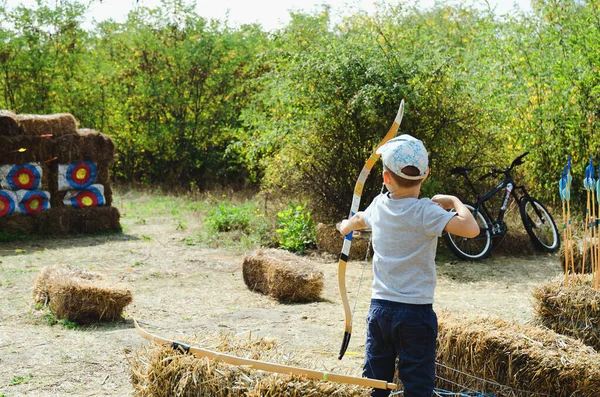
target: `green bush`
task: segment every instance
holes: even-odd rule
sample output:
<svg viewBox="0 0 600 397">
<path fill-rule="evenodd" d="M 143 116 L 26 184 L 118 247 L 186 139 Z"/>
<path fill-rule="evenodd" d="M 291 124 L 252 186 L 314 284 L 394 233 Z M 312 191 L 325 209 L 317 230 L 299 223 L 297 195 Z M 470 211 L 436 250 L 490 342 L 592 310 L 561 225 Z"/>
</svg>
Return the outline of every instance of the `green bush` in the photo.
<svg viewBox="0 0 600 397">
<path fill-rule="evenodd" d="M 254 207 L 250 204 L 245 204 L 238 207 L 228 203 L 224 204 L 222 203 L 215 209 L 210 211 L 208 216 L 205 218 L 205 222 L 209 230 L 217 232 L 227 232 L 236 230 L 240 231 L 244 231 L 248 230 L 253 216 Z"/>
<path fill-rule="evenodd" d="M 302 253 L 308 248 L 315 245 L 315 225 L 311 218 L 310 212 L 306 211 L 304 206 L 290 204 L 288 209 L 278 212 L 278 224 L 279 228 L 276 231 L 280 247 L 289 251 L 298 253 Z"/>
</svg>

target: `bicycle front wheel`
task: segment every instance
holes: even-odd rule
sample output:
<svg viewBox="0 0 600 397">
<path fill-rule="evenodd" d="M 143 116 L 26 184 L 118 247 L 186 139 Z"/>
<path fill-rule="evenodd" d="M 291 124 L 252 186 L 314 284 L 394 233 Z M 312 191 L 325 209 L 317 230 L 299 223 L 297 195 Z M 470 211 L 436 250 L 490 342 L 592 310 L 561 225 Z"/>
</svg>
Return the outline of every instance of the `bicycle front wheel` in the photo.
<svg viewBox="0 0 600 397">
<path fill-rule="evenodd" d="M 458 257 L 465 260 L 482 260 L 486 258 L 490 255 L 492 250 L 491 223 L 485 214 L 480 211 L 475 211 L 475 207 L 472 203 L 466 202 L 462 203 L 468 208 L 475 218 L 480 228 L 480 234 L 473 238 L 467 238 L 449 233 L 445 233 L 443 237 L 447 247 Z"/>
<path fill-rule="evenodd" d="M 559 231 L 551 215 L 542 204 L 536 199 L 528 197 L 521 200 L 520 207 L 521 217 L 525 228 L 532 242 L 536 248 L 546 252 L 554 252 L 558 250 L 560 245 Z"/>
</svg>

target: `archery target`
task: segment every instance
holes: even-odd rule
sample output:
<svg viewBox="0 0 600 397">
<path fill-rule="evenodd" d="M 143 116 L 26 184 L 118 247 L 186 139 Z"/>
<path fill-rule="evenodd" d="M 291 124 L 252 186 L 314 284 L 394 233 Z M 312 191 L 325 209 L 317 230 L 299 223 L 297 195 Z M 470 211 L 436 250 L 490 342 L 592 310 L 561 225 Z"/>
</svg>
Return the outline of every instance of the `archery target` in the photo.
<svg viewBox="0 0 600 397">
<path fill-rule="evenodd" d="M 0 190 L 0 217 L 6 216 L 10 215 L 15 212 L 19 212 L 17 202 L 17 196 L 15 192 L 8 190 Z"/>
<path fill-rule="evenodd" d="M 80 162 L 73 163 L 66 165 L 59 165 L 58 190 L 78 189 L 83 189 L 91 185 L 95 182 L 97 174 L 97 167 L 95 163 L 88 161 L 82 161 Z"/>
<path fill-rule="evenodd" d="M 0 166 L 0 185 L 3 189 L 18 190 L 35 190 L 40 188 L 42 176 L 42 169 L 40 163 L 26 163 L 28 164 L 6 165 Z"/>
<path fill-rule="evenodd" d="M 75 208 L 81 208 L 96 207 L 105 205 L 104 188 L 103 184 L 94 184 L 82 190 L 76 190 L 67 191 L 63 200 L 63 203 L 67 206 L 71 206 Z"/>
<path fill-rule="evenodd" d="M 50 208 L 50 196 L 49 192 L 37 190 L 20 190 L 16 192 L 18 200 L 18 207 L 20 212 L 24 214 L 36 214 L 49 208 Z"/>
</svg>

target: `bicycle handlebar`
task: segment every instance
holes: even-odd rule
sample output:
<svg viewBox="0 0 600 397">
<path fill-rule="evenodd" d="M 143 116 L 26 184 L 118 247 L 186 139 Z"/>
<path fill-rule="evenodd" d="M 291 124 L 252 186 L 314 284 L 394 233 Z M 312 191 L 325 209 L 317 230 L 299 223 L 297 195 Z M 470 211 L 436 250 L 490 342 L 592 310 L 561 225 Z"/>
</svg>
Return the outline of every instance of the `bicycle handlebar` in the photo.
<svg viewBox="0 0 600 397">
<path fill-rule="evenodd" d="M 500 169 L 493 168 L 492 171 L 479 177 L 479 181 L 481 181 L 485 179 L 490 177 L 494 177 L 501 174 L 508 175 L 513 168 L 524 163 L 523 158 L 527 156 L 530 152 L 528 151 L 515 158 L 509 167 L 504 169 L 498 170 Z"/>
</svg>

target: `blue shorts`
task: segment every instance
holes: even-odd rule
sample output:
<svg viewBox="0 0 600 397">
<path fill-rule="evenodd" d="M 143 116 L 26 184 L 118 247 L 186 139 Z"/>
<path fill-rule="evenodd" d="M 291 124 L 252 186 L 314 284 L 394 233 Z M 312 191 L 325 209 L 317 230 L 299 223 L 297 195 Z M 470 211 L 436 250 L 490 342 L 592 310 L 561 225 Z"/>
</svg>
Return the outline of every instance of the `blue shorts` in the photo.
<svg viewBox="0 0 600 397">
<path fill-rule="evenodd" d="M 372 299 L 370 308 L 367 318 L 367 331 L 366 352 L 363 376 L 392 382 L 394 377 L 396 357 L 399 356 L 399 376 L 404 386 L 404 397 L 431 397 L 434 388 L 435 371 L 436 342 L 438 330 L 437 317 L 430 304 L 423 305 L 407 304 L 384 300 Z M 390 391 L 374 389 L 372 396 L 377 397 L 389 396 Z"/>
</svg>

